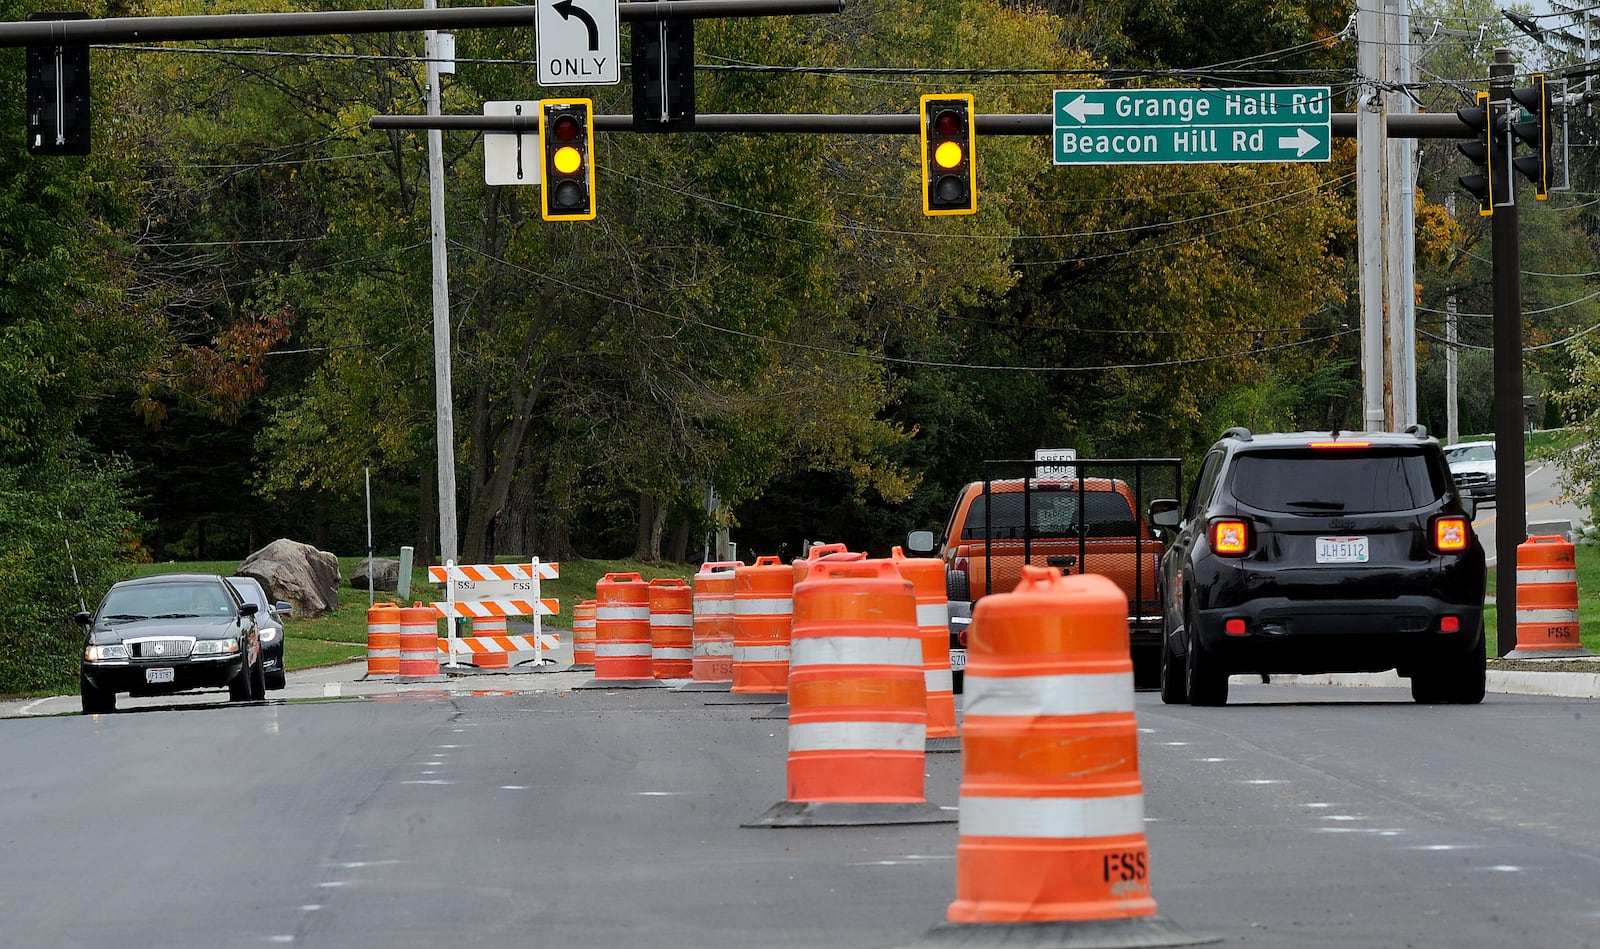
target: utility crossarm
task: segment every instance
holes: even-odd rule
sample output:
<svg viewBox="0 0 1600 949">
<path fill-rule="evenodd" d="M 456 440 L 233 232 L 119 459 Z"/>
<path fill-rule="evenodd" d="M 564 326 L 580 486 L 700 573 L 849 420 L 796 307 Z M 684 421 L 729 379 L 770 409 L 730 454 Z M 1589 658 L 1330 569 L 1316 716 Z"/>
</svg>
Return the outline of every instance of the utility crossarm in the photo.
<svg viewBox="0 0 1600 949">
<path fill-rule="evenodd" d="M 539 10 L 535 5 L 422 9 L 202 15 L 28 21 L 0 23 L 0 47 L 110 44 L 323 35 L 441 29 L 535 27 Z M 618 19 L 644 21 L 675 18 L 728 18 L 842 12 L 844 0 L 638 0 L 618 5 Z"/>
<path fill-rule="evenodd" d="M 920 117 L 914 114 L 699 114 L 695 119 L 694 131 L 741 133 L 919 134 Z M 374 115 L 368 122 L 373 129 L 436 129 L 458 131 L 538 133 L 538 116 L 422 115 Z M 1458 139 L 1471 136 L 1472 130 L 1453 113 L 1388 114 L 1387 131 L 1391 137 L 1430 139 Z M 1053 120 L 1050 114 L 982 114 L 975 116 L 974 127 L 978 135 L 1018 135 L 1047 136 L 1053 134 Z M 610 132 L 634 131 L 633 115 L 598 115 L 594 117 L 595 130 Z M 1352 113 L 1332 114 L 1332 135 L 1349 138 L 1356 137 L 1356 116 Z"/>
</svg>

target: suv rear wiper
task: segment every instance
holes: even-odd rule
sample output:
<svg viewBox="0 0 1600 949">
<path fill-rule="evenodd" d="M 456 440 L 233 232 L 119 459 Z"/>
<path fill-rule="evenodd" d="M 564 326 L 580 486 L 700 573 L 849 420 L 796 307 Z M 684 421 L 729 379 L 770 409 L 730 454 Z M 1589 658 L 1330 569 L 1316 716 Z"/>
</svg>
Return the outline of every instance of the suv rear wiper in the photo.
<svg viewBox="0 0 1600 949">
<path fill-rule="evenodd" d="M 1290 507 L 1337 511 L 1343 510 L 1345 506 L 1343 502 L 1329 501 L 1305 500 L 1303 501 L 1290 501 L 1285 503 Z"/>
</svg>

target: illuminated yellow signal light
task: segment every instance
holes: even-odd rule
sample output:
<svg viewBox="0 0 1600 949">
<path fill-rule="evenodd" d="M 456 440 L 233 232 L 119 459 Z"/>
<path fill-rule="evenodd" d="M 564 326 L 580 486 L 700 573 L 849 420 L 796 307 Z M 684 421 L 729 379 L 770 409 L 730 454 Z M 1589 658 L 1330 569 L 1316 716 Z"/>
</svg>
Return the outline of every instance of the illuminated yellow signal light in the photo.
<svg viewBox="0 0 1600 949">
<path fill-rule="evenodd" d="M 542 187 L 542 215 L 545 220 L 589 220 L 596 217 L 595 183 L 592 154 L 593 136 L 592 99 L 547 99 L 540 102 L 541 142 L 544 163 Z"/>
<path fill-rule="evenodd" d="M 922 190 L 924 213 L 930 216 L 976 213 L 974 149 L 973 96 L 965 94 L 933 94 L 921 96 Z"/>
</svg>

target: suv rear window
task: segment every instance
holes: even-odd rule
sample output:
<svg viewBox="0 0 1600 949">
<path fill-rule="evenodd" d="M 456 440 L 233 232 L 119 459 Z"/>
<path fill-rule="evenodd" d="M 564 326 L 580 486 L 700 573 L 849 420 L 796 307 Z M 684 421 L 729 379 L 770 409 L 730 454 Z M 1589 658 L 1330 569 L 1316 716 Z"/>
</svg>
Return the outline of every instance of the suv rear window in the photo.
<svg viewBox="0 0 1600 949">
<path fill-rule="evenodd" d="M 1019 492 L 998 492 L 973 498 L 962 534 L 962 539 L 984 539 L 987 515 L 989 533 L 996 539 L 1023 537 L 1023 495 Z M 1029 491 L 1027 512 L 1032 524 L 1031 537 L 1076 536 L 1083 523 L 1078 511 L 1080 495 L 1076 490 L 1034 490 Z M 1138 532 L 1138 526 L 1127 500 L 1120 493 L 1109 491 L 1085 491 L 1082 496 L 1089 523 L 1088 536 L 1132 536 Z"/>
<path fill-rule="evenodd" d="M 1239 454 L 1234 463 L 1231 486 L 1233 496 L 1242 503 L 1268 511 L 1305 514 L 1324 512 L 1357 513 L 1407 510 L 1429 505 L 1449 491 L 1438 466 L 1430 466 L 1426 455 L 1417 451 L 1373 450 L 1304 450 Z"/>
</svg>

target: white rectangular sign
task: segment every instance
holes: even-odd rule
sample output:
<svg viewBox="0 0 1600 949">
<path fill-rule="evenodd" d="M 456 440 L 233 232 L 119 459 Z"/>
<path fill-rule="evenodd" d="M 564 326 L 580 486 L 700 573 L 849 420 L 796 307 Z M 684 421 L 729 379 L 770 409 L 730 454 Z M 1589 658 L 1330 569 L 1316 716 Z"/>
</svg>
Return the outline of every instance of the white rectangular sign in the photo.
<svg viewBox="0 0 1600 949">
<path fill-rule="evenodd" d="M 537 130 L 520 133 L 486 132 L 484 138 L 485 180 L 487 185 L 532 185 L 540 183 L 542 160 L 540 149 L 540 137 Z M 500 101 L 484 103 L 484 116 L 519 115 L 538 121 L 538 101 L 529 101 Z"/>
<path fill-rule="evenodd" d="M 538 83 L 547 86 L 611 85 L 620 83 L 620 45 L 618 0 L 538 0 L 537 35 Z"/>
</svg>

